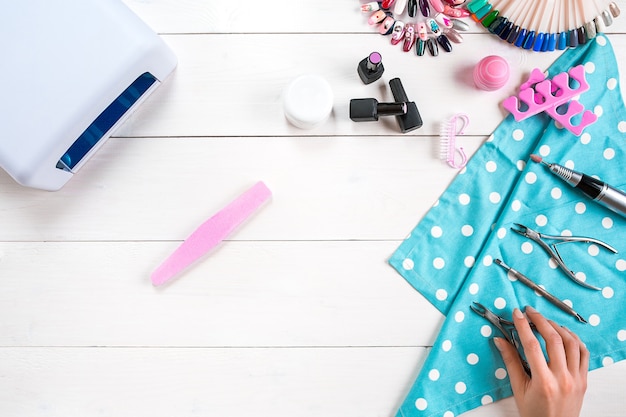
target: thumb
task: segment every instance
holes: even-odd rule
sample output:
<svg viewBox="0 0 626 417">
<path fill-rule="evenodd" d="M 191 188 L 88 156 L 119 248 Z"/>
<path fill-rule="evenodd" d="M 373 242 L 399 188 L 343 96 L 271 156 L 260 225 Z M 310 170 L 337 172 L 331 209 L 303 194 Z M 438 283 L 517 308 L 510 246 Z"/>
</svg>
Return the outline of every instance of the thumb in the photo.
<svg viewBox="0 0 626 417">
<path fill-rule="evenodd" d="M 499 337 L 494 337 L 494 344 L 499 350 L 507 370 L 513 393 L 517 395 L 522 394 L 529 378 L 525 371 L 517 350 L 513 345 L 504 339 Z"/>
</svg>

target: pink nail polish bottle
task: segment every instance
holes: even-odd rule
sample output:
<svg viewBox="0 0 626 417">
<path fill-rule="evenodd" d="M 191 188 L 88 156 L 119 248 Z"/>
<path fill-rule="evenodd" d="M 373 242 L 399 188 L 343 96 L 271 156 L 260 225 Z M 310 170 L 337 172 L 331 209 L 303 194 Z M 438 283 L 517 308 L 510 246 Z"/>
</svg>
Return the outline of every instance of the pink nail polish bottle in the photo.
<svg viewBox="0 0 626 417">
<path fill-rule="evenodd" d="M 480 89 L 487 91 L 494 91 L 504 86 L 508 81 L 510 74 L 509 64 L 504 58 L 495 55 L 491 55 L 482 59 L 475 67 L 473 73 L 474 84 Z"/>
</svg>

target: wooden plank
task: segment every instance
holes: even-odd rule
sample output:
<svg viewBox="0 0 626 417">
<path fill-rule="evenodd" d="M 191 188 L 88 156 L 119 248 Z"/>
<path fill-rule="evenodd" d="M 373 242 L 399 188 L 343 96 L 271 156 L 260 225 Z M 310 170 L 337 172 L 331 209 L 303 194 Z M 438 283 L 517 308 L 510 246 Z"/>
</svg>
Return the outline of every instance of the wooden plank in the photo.
<svg viewBox="0 0 626 417">
<path fill-rule="evenodd" d="M 114 417 L 149 416 L 218 416 L 222 417 L 296 415 L 301 417 L 339 414 L 347 416 L 377 415 L 386 416 L 393 412 L 408 384 L 417 362 L 423 359 L 425 349 L 418 348 L 262 349 L 198 349 L 58 348 L 31 348 L 9 349 L 0 349 L 0 414 L 7 416 L 34 417 L 63 417 L 72 415 Z"/>
<path fill-rule="evenodd" d="M 427 346 L 432 344 L 444 317 L 431 306 L 385 262 L 398 242 L 227 242 L 168 286 L 153 288 L 149 280 L 150 273 L 177 246 L 177 242 L 153 243 L 112 242 L 94 243 L 0 243 L 0 269 L 3 280 L 3 290 L 0 294 L 0 346 L 304 346 Z"/>
<path fill-rule="evenodd" d="M 247 2 L 191 0 L 124 0 L 125 3 L 158 32 L 165 33 L 297 33 L 305 32 L 320 33 L 352 33 L 357 32 L 370 33 L 376 30 L 367 24 L 368 13 L 361 13 L 360 5 L 370 0 L 354 1 L 319 0 L 309 4 L 304 8 L 292 0 L 275 0 L 268 4 L 260 4 L 252 6 Z M 626 20 L 619 18 L 606 30 L 611 33 L 626 33 Z M 468 17 L 467 21 L 473 33 L 483 33 L 487 31 Z M 616 0 L 622 12 L 626 11 L 626 0 Z"/>
<path fill-rule="evenodd" d="M 73 416 L 132 417 L 146 414 L 154 417 L 219 416 L 223 417 L 264 416 L 288 416 L 311 417 L 340 415 L 350 417 L 393 415 L 413 381 L 415 374 L 426 354 L 424 348 L 352 348 L 296 349 L 286 348 L 252 349 L 159 348 L 151 349 L 121 348 L 0 348 L 0 414 L 8 416 L 33 417 L 60 417 Z M 623 375 L 626 370 L 626 361 L 590 373 L 588 390 L 581 417 L 623 417 Z M 468 417 L 514 417 L 519 416 L 512 397 L 463 414 Z"/>
<path fill-rule="evenodd" d="M 273 193 L 273 199 L 233 235 L 232 239 L 255 240 L 287 240 L 404 239 L 457 173 L 438 158 L 439 138 L 417 138 L 405 137 L 257 138 L 151 138 L 111 139 L 62 190 L 52 193 L 26 189 L 16 184 L 4 172 L 0 173 L 0 241 L 65 241 L 183 240 L 201 223 L 257 181 L 264 180 Z M 459 140 L 470 155 L 486 138 L 468 136 Z"/>
</svg>

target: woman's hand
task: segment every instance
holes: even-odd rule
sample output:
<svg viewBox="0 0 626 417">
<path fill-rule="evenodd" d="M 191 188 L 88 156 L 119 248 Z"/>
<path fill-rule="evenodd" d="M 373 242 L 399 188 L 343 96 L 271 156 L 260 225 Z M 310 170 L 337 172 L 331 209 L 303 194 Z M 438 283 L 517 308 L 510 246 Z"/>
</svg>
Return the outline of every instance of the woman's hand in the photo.
<svg viewBox="0 0 626 417">
<path fill-rule="evenodd" d="M 500 351 L 508 372 L 513 392 L 521 417 L 578 417 L 582 406 L 584 394 L 586 390 L 589 359 L 589 353 L 585 345 L 575 333 L 548 320 L 530 306 L 525 309 L 528 321 L 519 309 L 514 309 L 513 318 L 532 376 L 528 376 L 525 372 L 515 347 L 502 338 L 494 338 L 494 342 Z M 530 327 L 528 320 L 532 322 L 545 341 L 549 361 L 545 359 L 540 343 Z"/>
</svg>

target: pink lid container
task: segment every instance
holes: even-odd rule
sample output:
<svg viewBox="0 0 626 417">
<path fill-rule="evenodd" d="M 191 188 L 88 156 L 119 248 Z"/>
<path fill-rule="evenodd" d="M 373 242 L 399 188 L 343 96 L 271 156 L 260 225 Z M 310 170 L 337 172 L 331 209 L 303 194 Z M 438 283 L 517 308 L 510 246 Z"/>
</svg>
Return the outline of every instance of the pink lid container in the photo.
<svg viewBox="0 0 626 417">
<path fill-rule="evenodd" d="M 504 86 L 508 81 L 510 74 L 510 69 L 507 61 L 502 57 L 495 55 L 491 55 L 482 59 L 475 67 L 473 73 L 474 84 L 480 89 L 488 91 L 494 91 Z"/>
</svg>

